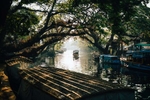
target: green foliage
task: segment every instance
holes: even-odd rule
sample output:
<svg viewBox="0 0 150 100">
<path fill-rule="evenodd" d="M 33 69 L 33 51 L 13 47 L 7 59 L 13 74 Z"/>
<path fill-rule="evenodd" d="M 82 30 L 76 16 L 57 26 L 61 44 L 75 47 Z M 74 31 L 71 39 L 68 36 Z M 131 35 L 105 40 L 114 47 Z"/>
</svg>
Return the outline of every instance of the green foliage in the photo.
<svg viewBox="0 0 150 100">
<path fill-rule="evenodd" d="M 35 2 L 40 3 L 48 3 L 49 1 L 53 1 L 51 0 L 22 0 L 20 1 L 24 4 L 37 3 Z"/>
<path fill-rule="evenodd" d="M 147 37 L 149 33 L 149 18 L 145 17 L 145 15 L 148 16 L 147 14 L 148 10 L 144 8 L 140 9 L 140 14 L 136 12 L 138 12 L 138 8 L 135 7 L 142 3 L 140 2 L 145 2 L 148 0 L 22 0 L 17 4 L 13 6 L 14 10 L 9 14 L 13 14 L 8 16 L 6 24 L 5 29 L 1 30 L 0 31 L 8 34 L 5 36 L 14 37 L 14 40 L 19 38 L 26 39 L 31 32 L 31 31 L 35 32 L 33 28 L 34 27 L 36 27 L 38 31 L 37 30 L 33 37 L 33 41 L 28 41 L 33 43 L 29 44 L 30 46 L 37 43 L 41 40 L 42 40 L 46 41 L 43 47 L 40 48 L 42 48 L 51 43 L 48 43 L 49 41 L 54 42 L 60 40 L 64 37 L 65 37 L 64 32 L 69 32 L 65 34 L 67 34 L 71 35 L 76 33 L 69 34 L 73 31 L 77 33 L 77 32 L 81 33 L 86 32 L 86 36 L 85 34 L 81 36 L 83 39 L 88 41 L 99 48 L 104 52 L 106 51 L 107 53 L 108 48 L 111 44 L 112 43 L 115 36 L 119 37 L 118 41 L 119 40 L 123 39 L 127 41 L 128 41 L 125 37 L 126 34 L 129 38 L 132 35 L 137 36 L 141 33 L 144 33 L 143 37 Z M 37 9 L 39 10 L 30 8 L 30 7 L 26 8 L 26 5 L 31 6 L 33 3 L 33 5 L 37 5 L 41 8 Z M 59 20 L 65 20 L 65 24 L 61 25 L 60 26 Z M 39 21 L 41 16 L 42 16 L 40 24 L 36 26 Z M 40 12 L 40 17 L 36 15 L 36 12 Z M 26 43 L 23 47 L 27 47 Z M 46 17 L 44 20 L 43 16 Z M 142 15 L 143 13 L 144 11 L 144 15 Z M 57 32 L 57 34 L 54 33 Z"/>
<path fill-rule="evenodd" d="M 147 0 L 74 0 L 73 5 L 73 7 L 75 7 L 83 10 L 79 10 L 80 11 L 77 15 L 79 15 L 80 12 L 80 14 L 81 19 L 86 19 L 88 18 L 88 21 L 86 20 L 85 21 L 92 26 L 96 27 L 94 29 L 94 30 L 90 35 L 95 41 L 94 45 L 96 44 L 96 46 L 102 48 L 100 47 L 104 47 L 104 45 L 107 45 L 108 48 L 110 42 L 112 42 L 115 35 L 116 34 L 119 39 L 120 40 L 124 40 L 124 42 L 132 42 L 130 41 L 130 36 L 131 38 L 135 36 L 142 36 L 138 34 L 141 34 L 141 31 L 144 32 L 144 30 L 150 30 L 148 27 L 150 26 L 148 21 L 150 18 L 147 18 L 142 15 L 142 17 L 138 14 L 137 16 L 137 13 L 140 8 L 136 9 L 136 7 L 142 3 L 146 3 L 149 1 Z M 92 5 L 91 8 L 88 6 L 86 5 L 90 5 L 94 4 L 98 5 L 97 9 L 100 11 L 97 13 L 90 14 L 90 18 L 88 14 L 88 16 L 87 15 L 88 12 L 84 13 L 83 11 L 84 10 L 89 7 L 89 8 L 93 10 L 94 13 L 93 7 Z M 97 38 L 96 39 L 96 35 L 99 39 L 97 43 L 96 42 Z M 88 42 L 90 38 L 87 37 L 88 39 L 87 38 Z M 138 32 L 140 32 L 140 33 L 136 33 Z M 98 43 L 99 45 L 99 46 L 97 45 Z M 82 14 L 82 18 L 81 16 Z M 148 16 L 147 14 L 146 16 Z M 86 16 L 88 17 L 84 17 Z M 147 33 L 149 33 L 148 31 Z M 145 32 L 144 34 L 146 34 Z M 136 29 L 136 32 L 135 31 Z M 128 37 L 125 37 L 126 36 Z"/>
<path fill-rule="evenodd" d="M 21 36 L 25 36 L 29 34 L 30 30 L 28 29 L 33 25 L 37 24 L 39 21 L 37 16 L 32 12 L 27 11 L 23 10 L 19 10 L 19 11 L 14 13 L 10 16 L 8 16 L 6 26 L 7 24 L 6 29 L 7 27 L 6 31 L 8 35 L 9 34 L 11 36 L 15 36 L 16 38 Z"/>
<path fill-rule="evenodd" d="M 71 10 L 72 2 L 71 0 L 64 0 L 66 1 L 61 1 L 58 3 L 57 3 L 56 7 L 57 5 L 58 11 L 60 11 L 62 13 L 70 13 L 67 11 Z"/>
</svg>

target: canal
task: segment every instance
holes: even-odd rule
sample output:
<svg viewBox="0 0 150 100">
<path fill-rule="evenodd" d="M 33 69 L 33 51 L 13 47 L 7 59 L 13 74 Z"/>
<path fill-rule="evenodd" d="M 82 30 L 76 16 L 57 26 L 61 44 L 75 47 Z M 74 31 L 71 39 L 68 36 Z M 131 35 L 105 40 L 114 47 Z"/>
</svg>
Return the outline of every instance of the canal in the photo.
<svg viewBox="0 0 150 100">
<path fill-rule="evenodd" d="M 150 100 L 150 73 L 143 72 L 139 71 L 132 70 L 122 67 L 118 65 L 102 64 L 100 64 L 93 59 L 93 51 L 89 49 L 89 48 L 86 42 L 82 40 L 78 39 L 71 38 L 66 41 L 63 44 L 61 48 L 63 49 L 65 48 L 64 52 L 60 52 L 62 53 L 57 52 L 55 57 L 53 58 L 49 57 L 48 61 L 49 65 L 53 66 L 57 68 L 60 68 L 85 74 L 90 75 L 94 77 L 97 77 L 110 82 L 115 83 L 121 84 L 125 86 L 130 87 L 136 90 L 135 94 L 136 100 Z M 73 50 L 79 50 L 79 58 L 74 58 L 73 54 Z M 53 60 L 53 61 L 50 60 L 54 59 Z"/>
</svg>

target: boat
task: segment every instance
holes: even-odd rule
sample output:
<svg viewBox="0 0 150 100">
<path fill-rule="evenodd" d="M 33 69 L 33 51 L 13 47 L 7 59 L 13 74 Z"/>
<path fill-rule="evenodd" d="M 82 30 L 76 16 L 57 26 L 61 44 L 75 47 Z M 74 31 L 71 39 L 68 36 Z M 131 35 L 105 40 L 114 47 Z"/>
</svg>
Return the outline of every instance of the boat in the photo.
<svg viewBox="0 0 150 100">
<path fill-rule="evenodd" d="M 105 63 L 116 64 L 120 64 L 120 60 L 117 56 L 113 55 L 100 55 L 99 60 L 100 63 Z"/>
<path fill-rule="evenodd" d="M 22 78 L 22 81 L 19 90 L 20 90 L 18 93 L 19 97 L 24 98 L 20 100 L 31 100 L 31 98 L 34 100 L 81 100 L 109 100 L 113 98 L 113 100 L 126 100 L 128 96 L 128 100 L 134 100 L 135 98 L 135 90 L 128 87 L 122 86 L 124 85 L 117 84 L 102 80 L 102 79 L 87 75 L 71 71 L 58 68 L 50 67 L 42 67 L 38 66 L 36 67 L 25 69 L 20 70 L 20 74 Z"/>
<path fill-rule="evenodd" d="M 143 71 L 150 71 L 150 49 L 146 49 L 142 47 L 147 46 L 145 47 L 150 46 L 150 44 L 139 44 L 141 43 L 135 45 L 136 48 L 139 47 L 139 49 L 132 50 L 132 52 L 127 52 L 126 56 L 126 60 L 122 60 L 121 62 L 123 66 L 130 68 L 137 69 Z"/>
<path fill-rule="evenodd" d="M 73 50 L 73 54 L 79 54 L 79 50 Z"/>
<path fill-rule="evenodd" d="M 79 50 L 73 50 L 73 57 L 74 59 L 78 59 L 79 57 Z"/>
</svg>

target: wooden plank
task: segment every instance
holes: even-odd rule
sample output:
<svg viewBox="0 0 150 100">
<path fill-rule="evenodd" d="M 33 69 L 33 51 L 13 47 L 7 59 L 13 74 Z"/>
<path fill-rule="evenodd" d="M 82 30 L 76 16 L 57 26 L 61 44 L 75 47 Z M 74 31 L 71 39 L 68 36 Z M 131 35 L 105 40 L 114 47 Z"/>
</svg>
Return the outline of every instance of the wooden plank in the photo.
<svg viewBox="0 0 150 100">
<path fill-rule="evenodd" d="M 57 78 L 59 82 L 61 79 L 61 81 L 69 83 L 75 85 L 73 86 L 77 86 L 81 88 L 81 87 L 87 89 L 89 92 L 89 90 L 92 91 L 97 91 L 99 90 L 95 88 L 103 88 L 101 87 L 97 85 L 97 86 L 92 84 L 94 83 L 92 82 L 93 83 L 89 82 L 87 84 L 87 80 L 82 79 L 78 79 L 73 77 L 75 75 L 71 76 L 68 76 L 71 74 L 63 74 L 61 73 L 62 74 L 58 73 L 54 72 L 56 73 L 50 72 L 45 72 L 47 71 L 45 68 L 43 73 L 47 74 L 51 74 L 56 80 Z M 105 87 L 102 89 L 107 89 Z"/>
<path fill-rule="evenodd" d="M 53 76 L 49 75 L 46 74 L 47 77 L 42 77 L 44 76 L 42 75 L 46 76 L 45 75 L 44 73 L 38 73 L 38 75 L 35 71 L 34 76 L 34 77 L 38 77 L 41 82 L 39 83 L 46 84 L 44 83 L 51 85 L 51 86 L 56 88 L 57 90 L 57 87 L 59 91 L 60 90 L 64 92 L 66 94 L 70 93 L 69 94 L 74 96 L 72 97 L 82 97 L 75 91 L 79 90 L 83 92 L 89 93 L 91 93 L 87 91 L 75 86 L 76 85 L 72 85 L 64 81 L 61 80 L 63 79 L 54 78 Z M 29 74 L 33 73 L 32 71 L 31 73 L 27 73 Z"/>
<path fill-rule="evenodd" d="M 76 99 L 81 98 L 85 96 L 97 93 L 103 93 L 109 91 L 123 89 L 129 89 L 125 87 L 124 86 L 107 82 L 106 81 L 91 77 L 92 76 L 85 75 L 83 74 L 70 71 L 57 68 L 49 67 L 41 68 L 43 67 L 33 67 L 35 68 L 24 69 L 26 70 L 21 70 L 20 73 L 24 80 L 28 81 L 31 84 L 43 91 L 59 99 L 62 99 L 63 96 L 66 99 Z"/>
</svg>

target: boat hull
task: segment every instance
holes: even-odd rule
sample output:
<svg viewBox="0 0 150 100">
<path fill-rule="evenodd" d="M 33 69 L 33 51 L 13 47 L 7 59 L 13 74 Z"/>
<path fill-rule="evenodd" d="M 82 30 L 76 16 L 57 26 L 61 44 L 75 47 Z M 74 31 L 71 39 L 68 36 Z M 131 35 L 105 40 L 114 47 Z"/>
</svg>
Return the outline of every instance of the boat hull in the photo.
<svg viewBox="0 0 150 100">
<path fill-rule="evenodd" d="M 100 55 L 99 60 L 100 63 L 104 63 L 115 64 L 120 64 L 120 60 L 117 56 L 109 55 Z"/>
<path fill-rule="evenodd" d="M 143 71 L 150 71 L 150 65 L 144 65 L 137 63 L 126 61 L 122 61 L 122 65 L 128 68 L 135 69 Z"/>
</svg>

